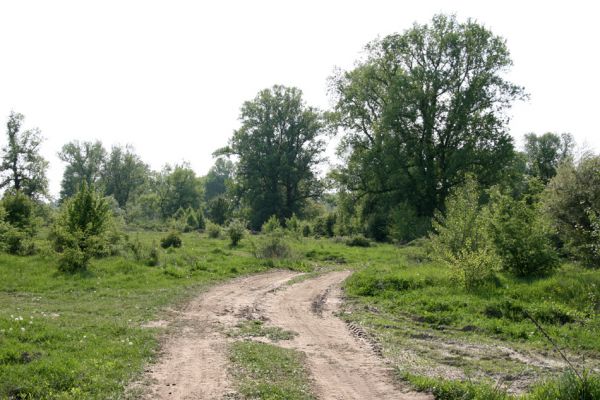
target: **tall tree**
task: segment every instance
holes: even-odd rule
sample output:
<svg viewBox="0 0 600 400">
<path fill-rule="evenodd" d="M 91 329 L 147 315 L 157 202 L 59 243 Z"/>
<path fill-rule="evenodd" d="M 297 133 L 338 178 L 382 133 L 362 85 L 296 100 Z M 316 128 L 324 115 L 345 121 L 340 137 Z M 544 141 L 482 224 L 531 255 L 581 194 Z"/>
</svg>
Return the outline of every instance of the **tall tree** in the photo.
<svg viewBox="0 0 600 400">
<path fill-rule="evenodd" d="M 104 193 L 115 198 L 121 208 L 125 207 L 131 195 L 139 190 L 147 180 L 149 175 L 149 168 L 134 151 L 132 147 L 128 146 L 124 147 L 118 146 L 113 146 L 112 150 L 107 158 L 102 170 L 101 177 L 101 185 L 104 189 Z"/>
<path fill-rule="evenodd" d="M 205 189 L 204 193 L 205 195 L 205 199 L 208 201 L 218 196 L 225 194 L 227 188 L 227 184 L 233 177 L 234 166 L 233 162 L 222 157 L 219 157 L 211 168 L 206 176 L 204 185 Z"/>
<path fill-rule="evenodd" d="M 573 154 L 574 140 L 571 134 L 564 133 L 560 135 L 549 132 L 539 136 L 533 133 L 525 134 L 525 149 L 527 157 L 527 172 L 531 175 L 539 178 L 546 184 L 555 174 L 560 163 L 571 158 Z"/>
<path fill-rule="evenodd" d="M 237 156 L 238 160 L 235 174 L 239 194 L 244 204 L 250 210 L 250 225 L 257 230 L 271 215 L 275 215 L 282 220 L 290 217 L 295 213 L 301 215 L 307 200 L 321 194 L 322 186 L 316 176 L 315 167 L 320 160 L 325 145 L 321 137 L 327 128 L 322 113 L 312 107 L 306 106 L 302 99 L 302 92 L 298 89 L 276 85 L 269 89 L 262 90 L 252 101 L 245 102 L 241 109 L 241 128 L 235 131 L 227 147 L 216 152 L 217 155 Z"/>
<path fill-rule="evenodd" d="M 100 180 L 106 157 L 106 151 L 100 141 L 91 142 L 87 141 L 85 142 L 73 141 L 64 145 L 58 155 L 61 160 L 67 164 L 62 178 L 60 196 L 62 200 L 72 196 L 78 191 L 83 181 L 89 186 L 95 185 Z"/>
<path fill-rule="evenodd" d="M 7 144 L 2 150 L 2 154 L 0 166 L 0 188 L 9 188 L 17 191 L 21 191 L 31 198 L 38 198 L 47 195 L 47 191 L 48 183 L 46 175 L 48 163 L 39 153 L 39 148 L 42 141 L 40 130 L 38 128 L 22 131 L 21 129 L 24 117 L 21 113 L 11 112 L 8 119 L 7 126 Z"/>
<path fill-rule="evenodd" d="M 331 90 L 334 95 L 340 124 L 346 131 L 339 153 L 346 158 L 346 165 L 335 174 L 343 186 L 365 198 L 364 213 L 383 215 L 379 222 L 384 224 L 390 209 L 404 202 L 413 207 L 419 216 L 431 217 L 436 209 L 441 209 L 451 188 L 462 183 L 466 173 L 472 173 L 483 186 L 495 183 L 502 175 L 504 167 L 514 154 L 512 139 L 506 129 L 508 118 L 506 113 L 513 101 L 524 96 L 523 89 L 506 80 L 503 74 L 512 63 L 504 40 L 471 20 L 461 24 L 452 16 L 436 15 L 430 24 L 416 25 L 401 34 L 394 34 L 375 41 L 366 46 L 367 57 L 353 70 L 339 73 L 331 79 Z"/>
<path fill-rule="evenodd" d="M 156 189 L 158 193 L 160 210 L 163 218 L 168 218 L 174 216 L 179 209 L 185 210 L 189 208 L 196 210 L 200 207 L 202 196 L 202 187 L 201 182 L 194 172 L 187 164 L 173 166 L 166 166 L 157 178 Z"/>
</svg>

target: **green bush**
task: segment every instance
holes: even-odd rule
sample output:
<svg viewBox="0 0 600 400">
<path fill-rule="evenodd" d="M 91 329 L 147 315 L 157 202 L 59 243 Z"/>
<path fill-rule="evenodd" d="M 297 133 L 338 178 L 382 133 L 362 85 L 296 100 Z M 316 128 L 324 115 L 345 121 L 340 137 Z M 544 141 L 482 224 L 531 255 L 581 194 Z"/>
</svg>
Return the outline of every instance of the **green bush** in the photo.
<svg viewBox="0 0 600 400">
<path fill-rule="evenodd" d="M 304 224 L 302 227 L 302 236 L 305 237 L 309 237 L 311 234 L 311 228 L 309 224 Z"/>
<path fill-rule="evenodd" d="M 181 237 L 179 233 L 175 231 L 171 231 L 164 237 L 160 240 L 161 247 L 166 249 L 171 247 L 176 248 L 180 248 L 182 245 L 182 241 Z"/>
<path fill-rule="evenodd" d="M 403 201 L 392 210 L 390 217 L 390 223 L 388 229 L 390 237 L 395 240 L 401 243 L 406 243 L 426 235 L 430 227 L 430 219 L 426 217 L 418 216 L 415 207 Z"/>
<path fill-rule="evenodd" d="M 267 221 L 265 221 L 261 228 L 261 232 L 267 234 L 277 231 L 282 229 L 282 227 L 279 220 L 276 215 L 272 215 Z"/>
<path fill-rule="evenodd" d="M 59 269 L 66 272 L 73 272 L 86 269 L 90 259 L 102 253 L 108 245 L 107 233 L 112 223 L 112 216 L 108 202 L 97 193 L 93 187 L 88 187 L 85 180 L 79 191 L 70 199 L 65 202 L 60 214 L 52 228 L 50 237 L 56 251 L 61 253 L 59 260 Z"/>
<path fill-rule="evenodd" d="M 258 258 L 272 259 L 273 258 L 289 258 L 292 252 L 291 247 L 285 238 L 283 231 L 279 230 L 264 235 L 258 242 L 255 249 L 255 256 Z"/>
<path fill-rule="evenodd" d="M 600 254 L 598 250 L 598 238 L 594 228 L 594 212 L 600 211 L 600 155 L 583 157 L 577 165 L 567 162 L 559 167 L 556 175 L 548 184 L 542 198 L 543 208 L 550 218 L 552 226 L 557 233 L 560 240 L 559 244 L 563 246 L 566 253 L 573 256 L 588 266 L 595 267 L 600 266 Z"/>
<path fill-rule="evenodd" d="M 4 196 L 0 204 L 0 246 L 5 251 L 11 254 L 24 255 L 32 255 L 35 251 L 35 246 L 33 241 L 39 222 L 35 215 L 36 204 L 24 194 L 19 191 L 8 191 Z"/>
<path fill-rule="evenodd" d="M 218 225 L 209 221 L 206 224 L 206 231 L 208 235 L 209 238 L 219 238 L 221 234 L 221 227 Z"/>
<path fill-rule="evenodd" d="M 226 229 L 227 236 L 229 237 L 231 246 L 233 247 L 237 246 L 243 237 L 246 230 L 245 225 L 242 221 L 236 219 L 231 221 L 228 225 Z"/>
<path fill-rule="evenodd" d="M 160 263 L 160 252 L 157 245 L 153 244 L 150 250 L 148 259 L 146 263 L 149 266 L 158 266 Z"/>
<path fill-rule="evenodd" d="M 470 290 L 482 285 L 493 277 L 494 271 L 498 269 L 500 265 L 499 259 L 495 252 L 492 241 L 489 237 L 487 225 L 489 219 L 487 210 L 479 204 L 479 188 L 475 181 L 469 177 L 464 185 L 454 189 L 447 198 L 445 215 L 438 211 L 432 223 L 434 232 L 431 236 L 431 246 L 434 258 L 448 265 L 454 272 L 454 277 L 465 289 Z"/>
<path fill-rule="evenodd" d="M 533 199 L 526 197 L 520 200 L 515 200 L 510 196 L 502 194 L 497 190 L 493 190 L 491 195 L 490 204 L 491 215 L 489 221 L 490 235 L 493 241 L 496 253 L 501 259 L 503 268 L 519 276 L 530 276 L 548 273 L 559 265 L 558 255 L 550 242 L 550 229 L 539 209 L 537 202 Z"/>
<path fill-rule="evenodd" d="M 354 237 L 347 239 L 345 242 L 346 245 L 352 247 L 370 247 L 371 243 L 368 239 L 362 236 L 354 236 Z"/>
</svg>

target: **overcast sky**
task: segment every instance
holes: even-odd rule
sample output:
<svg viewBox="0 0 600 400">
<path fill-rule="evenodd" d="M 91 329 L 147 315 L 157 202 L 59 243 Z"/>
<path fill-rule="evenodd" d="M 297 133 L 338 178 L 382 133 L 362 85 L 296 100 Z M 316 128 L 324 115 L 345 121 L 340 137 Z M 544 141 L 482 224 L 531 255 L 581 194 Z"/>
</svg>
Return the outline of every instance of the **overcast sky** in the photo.
<svg viewBox="0 0 600 400">
<path fill-rule="evenodd" d="M 205 174 L 213 162 L 211 152 L 224 145 L 237 125 L 241 102 L 252 99 L 259 90 L 277 84 L 301 87 L 308 103 L 325 109 L 330 105 L 325 86 L 334 67 L 351 68 L 366 43 L 379 36 L 405 30 L 414 22 L 427 22 L 436 13 L 454 13 L 462 20 L 472 17 L 506 39 L 514 62 L 509 79 L 525 87 L 532 99 L 514 106 L 510 132 L 519 140 L 525 132 L 571 132 L 579 144 L 586 143 L 594 152 L 600 150 L 600 133 L 596 124 L 599 111 L 600 76 L 598 42 L 600 30 L 593 1 L 528 2 L 524 1 L 390 1 L 150 1 L 52 1 L 0 0 L 0 116 L 3 130 L 11 109 L 26 115 L 25 128 L 39 127 L 46 139 L 41 150 L 50 163 L 51 192 L 57 195 L 64 166 L 55 155 L 63 144 L 71 140 L 101 140 L 108 147 L 113 144 L 132 144 L 143 159 L 156 169 L 167 163 L 189 161 L 198 174 Z"/>
</svg>

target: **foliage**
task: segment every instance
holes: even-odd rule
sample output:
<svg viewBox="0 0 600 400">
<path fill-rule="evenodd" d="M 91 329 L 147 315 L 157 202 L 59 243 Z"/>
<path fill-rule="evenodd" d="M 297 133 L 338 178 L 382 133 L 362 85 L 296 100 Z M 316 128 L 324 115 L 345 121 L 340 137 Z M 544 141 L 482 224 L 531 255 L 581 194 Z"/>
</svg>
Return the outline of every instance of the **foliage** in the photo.
<svg viewBox="0 0 600 400">
<path fill-rule="evenodd" d="M 209 238 L 219 238 L 221 234 L 221 227 L 217 224 L 214 223 L 210 221 L 207 221 L 206 226 L 206 231 Z"/>
<path fill-rule="evenodd" d="M 491 278 L 494 270 L 498 268 L 499 262 L 488 234 L 487 222 L 488 223 L 487 213 L 479 203 L 479 187 L 473 179 L 468 177 L 465 184 L 454 189 L 447 199 L 445 215 L 440 212 L 437 213 L 433 223 L 434 232 L 431 236 L 431 243 L 434 256 L 451 267 L 455 274 L 455 278 L 467 289 L 473 289 L 483 284 Z"/>
<path fill-rule="evenodd" d="M 101 186 L 103 187 L 105 195 L 114 197 L 118 203 L 120 208 L 124 208 L 134 193 L 139 193 L 149 177 L 149 167 L 134 152 L 133 148 L 129 146 L 123 147 L 114 145 L 103 166 L 101 173 Z"/>
<path fill-rule="evenodd" d="M 269 232 L 262 234 L 255 246 L 255 256 L 258 258 L 272 259 L 277 258 L 281 259 L 290 257 L 292 253 L 291 247 L 286 239 L 284 231 L 281 228 L 277 228 Z"/>
<path fill-rule="evenodd" d="M 600 257 L 596 250 L 597 239 L 594 235 L 593 216 L 600 208 L 600 156 L 584 156 L 576 166 L 572 163 L 564 163 L 559 167 L 556 175 L 548 184 L 542 200 L 544 209 L 548 214 L 561 242 L 568 253 L 589 266 L 596 267 L 600 264 Z"/>
<path fill-rule="evenodd" d="M 245 102 L 241 109 L 241 128 L 236 130 L 227 147 L 216 152 L 217 155 L 237 156 L 239 161 L 236 166 L 235 175 L 238 195 L 249 209 L 250 225 L 252 229 L 258 230 L 271 215 L 275 215 L 281 220 L 288 218 L 293 214 L 301 215 L 308 199 L 321 195 L 322 189 L 315 172 L 315 166 L 321 160 L 324 144 L 320 137 L 325 131 L 326 124 L 322 115 L 319 111 L 304 104 L 300 89 L 275 86 L 270 89 L 261 90 L 252 101 Z"/>
<path fill-rule="evenodd" d="M 491 216 L 489 220 L 490 236 L 493 241 L 496 252 L 502 261 L 503 268 L 519 276 L 532 276 L 547 273 L 556 268 L 559 263 L 558 256 L 549 239 L 550 231 L 547 221 L 542 214 L 536 199 L 528 197 L 517 200 L 496 190 L 492 192 L 490 211 L 491 209 Z"/>
<path fill-rule="evenodd" d="M 415 207 L 406 202 L 403 202 L 392 208 L 389 218 L 390 219 L 388 231 L 389 233 L 389 237 L 401 243 L 406 243 L 426 235 L 431 226 L 431 222 L 429 218 L 417 214 Z"/>
<path fill-rule="evenodd" d="M 320 237 L 333 237 L 335 234 L 334 228 L 336 223 L 337 217 L 335 213 L 329 213 L 329 214 L 322 216 L 317 217 L 313 223 L 312 232 L 315 236 Z"/>
<path fill-rule="evenodd" d="M 556 175 L 556 170 L 561 163 L 571 159 L 574 142 L 572 135 L 566 134 L 559 135 L 554 133 L 549 132 L 539 136 L 532 133 L 525 135 L 525 149 L 527 160 L 527 173 L 542 180 L 546 184 L 550 179 Z"/>
<path fill-rule="evenodd" d="M 147 261 L 147 265 L 150 266 L 156 266 L 160 265 L 160 252 L 158 246 L 154 243 L 153 243 L 150 249 L 149 256 Z"/>
<path fill-rule="evenodd" d="M 88 186 L 99 184 L 106 159 L 106 151 L 100 141 L 91 142 L 87 141 L 85 142 L 73 141 L 64 145 L 58 155 L 61 161 L 67 163 L 61 184 L 60 198 L 61 202 L 77 193 L 84 181 Z"/>
<path fill-rule="evenodd" d="M 368 239 L 362 236 L 353 236 L 345 241 L 345 245 L 352 247 L 370 247 L 371 243 Z"/>
<path fill-rule="evenodd" d="M 26 195 L 20 191 L 11 191 L 6 192 L 0 204 L 0 244 L 6 252 L 11 254 L 26 255 L 32 255 L 35 251 L 35 245 L 33 239 L 37 231 L 40 224 L 39 220 L 36 216 L 36 211 L 37 205 Z"/>
<path fill-rule="evenodd" d="M 165 236 L 161 239 L 160 243 L 162 248 L 166 248 L 165 249 L 170 247 L 179 248 L 182 246 L 182 241 L 181 236 L 178 232 L 174 231 L 171 231 Z"/>
<path fill-rule="evenodd" d="M 193 170 L 188 165 L 184 164 L 173 167 L 166 166 L 157 178 L 156 187 L 159 200 L 159 206 L 162 218 L 168 218 L 173 216 L 180 209 L 184 209 L 191 208 L 195 210 L 200 208 L 202 197 L 202 186 L 200 181 Z"/>
<path fill-rule="evenodd" d="M 231 247 L 236 247 L 244 236 L 246 229 L 246 225 L 240 220 L 237 219 L 230 221 L 226 228 L 226 233 L 230 240 Z"/>
<path fill-rule="evenodd" d="M 230 210 L 231 208 L 229 200 L 223 195 L 221 195 L 210 199 L 207 203 L 206 208 L 206 213 L 208 217 L 214 222 L 222 226 L 230 216 Z"/>
<path fill-rule="evenodd" d="M 436 209 L 443 209 L 446 197 L 453 187 L 460 185 L 466 172 L 474 175 L 485 187 L 500 181 L 514 153 L 512 139 L 506 128 L 506 113 L 513 101 L 523 97 L 523 89 L 504 79 L 504 72 L 512 63 L 504 40 L 472 20 L 460 24 L 453 16 L 436 15 L 430 24 L 414 26 L 403 33 L 390 35 L 371 42 L 366 48 L 366 58 L 353 70 L 336 74 L 331 80 L 331 90 L 335 97 L 338 122 L 347 132 L 338 151 L 346 163 L 332 174 L 342 187 L 361 196 L 365 203 L 361 218 L 369 224 L 367 235 L 382 241 L 386 236 L 390 210 L 405 202 L 413 208 L 417 217 L 431 217 Z"/>
<path fill-rule="evenodd" d="M 108 232 L 113 220 L 108 202 L 98 194 L 94 188 L 83 181 L 82 185 L 77 193 L 63 204 L 61 212 L 54 224 L 50 237 L 54 245 L 55 250 L 60 253 L 59 269 L 65 272 L 74 272 L 86 269 L 91 258 L 104 252 L 109 244 Z"/>
<path fill-rule="evenodd" d="M 48 162 L 40 155 L 39 150 L 42 140 L 40 131 L 36 128 L 24 131 L 21 131 L 24 116 L 19 113 L 11 112 L 8 119 L 7 126 L 7 145 L 2 148 L 2 154 L 0 158 L 0 189 L 8 189 L 23 193 L 31 198 L 38 198 L 47 196 L 48 183 L 46 175 L 46 171 L 48 167 Z"/>
<path fill-rule="evenodd" d="M 230 185 L 233 177 L 234 167 L 233 162 L 222 157 L 219 157 L 209 171 L 204 180 L 204 194 L 206 201 L 210 201 L 225 194 L 227 191 L 228 185 Z"/>
<path fill-rule="evenodd" d="M 269 217 L 267 221 L 262 225 L 261 232 L 267 234 L 282 230 L 282 227 L 280 222 L 276 215 L 271 215 L 273 216 Z"/>
</svg>

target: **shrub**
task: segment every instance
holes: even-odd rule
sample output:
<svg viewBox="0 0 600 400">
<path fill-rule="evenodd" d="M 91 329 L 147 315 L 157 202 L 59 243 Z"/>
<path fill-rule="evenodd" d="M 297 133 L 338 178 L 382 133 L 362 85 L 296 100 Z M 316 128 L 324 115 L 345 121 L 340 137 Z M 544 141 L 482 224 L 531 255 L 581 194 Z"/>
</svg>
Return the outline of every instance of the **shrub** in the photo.
<svg viewBox="0 0 600 400">
<path fill-rule="evenodd" d="M 154 243 L 151 248 L 149 254 L 148 260 L 147 261 L 147 265 L 150 266 L 158 266 L 160 263 L 160 252 L 158 248 L 155 243 Z"/>
<path fill-rule="evenodd" d="M 496 252 L 501 259 L 503 268 L 519 276 L 529 276 L 547 273 L 558 266 L 559 262 L 557 253 L 551 245 L 549 238 L 550 228 L 543 217 L 535 200 L 528 197 L 516 201 L 510 196 L 502 194 L 497 190 L 492 190 L 490 204 L 491 216 L 489 223 L 490 235 L 493 241 Z"/>
<path fill-rule="evenodd" d="M 4 228 L 0 228 L 0 240 L 2 243 L 3 250 L 11 254 L 20 255 L 31 255 L 35 253 L 35 246 L 31 236 L 27 231 L 13 227 L 8 224 L 4 224 Z"/>
<path fill-rule="evenodd" d="M 1 211 L 0 216 L 0 243 L 5 251 L 11 254 L 26 255 L 34 254 L 35 250 L 33 239 L 39 224 L 35 215 L 35 203 L 27 196 L 19 191 L 9 191 L 4 196 L 0 204 Z"/>
<path fill-rule="evenodd" d="M 551 218 L 551 223 L 567 253 L 591 267 L 600 265 L 600 254 L 597 250 L 597 238 L 594 233 L 594 224 L 593 215 L 589 210 L 600 210 L 600 156 L 590 156 L 582 158 L 577 165 L 567 162 L 559 167 L 556 175 L 548 184 L 542 199 L 543 209 Z"/>
<path fill-rule="evenodd" d="M 245 230 L 246 230 L 245 225 L 242 221 L 236 219 L 231 221 L 228 225 L 226 229 L 227 235 L 229 237 L 231 246 L 236 247 L 244 236 Z"/>
<path fill-rule="evenodd" d="M 206 224 L 206 230 L 209 238 L 219 238 L 221 234 L 221 227 L 218 225 L 209 221 Z"/>
<path fill-rule="evenodd" d="M 16 228 L 27 232 L 32 235 L 35 233 L 37 225 L 35 217 L 35 203 L 25 194 L 19 191 L 9 191 L 4 196 L 1 203 L 4 210 L 5 210 L 4 219 L 5 222 Z"/>
<path fill-rule="evenodd" d="M 302 228 L 302 236 L 305 237 L 309 237 L 311 234 L 311 228 L 309 224 L 304 224 Z"/>
<path fill-rule="evenodd" d="M 162 248 L 166 249 L 172 247 L 176 248 L 180 248 L 182 245 L 182 241 L 181 237 L 179 233 L 175 231 L 170 231 L 166 236 L 162 238 L 160 243 Z"/>
<path fill-rule="evenodd" d="M 366 238 L 362 236 L 354 236 L 354 237 L 347 239 L 345 242 L 346 245 L 352 247 L 370 247 L 370 241 Z"/>
<path fill-rule="evenodd" d="M 421 237 L 425 236 L 430 226 L 430 220 L 426 217 L 418 216 L 415 207 L 403 201 L 392 210 L 390 217 L 390 223 L 388 229 L 390 237 L 395 240 L 401 243 L 406 243 Z"/>
<path fill-rule="evenodd" d="M 108 244 L 106 234 L 112 222 L 112 217 L 108 202 L 97 193 L 92 187 L 88 187 L 85 180 L 79 191 L 70 199 L 65 202 L 59 215 L 52 229 L 50 237 L 54 245 L 55 250 L 61 254 L 59 261 L 59 269 L 66 272 L 73 272 L 86 269 L 91 258 L 103 252 Z"/>
<path fill-rule="evenodd" d="M 265 235 L 258 242 L 255 249 L 255 256 L 258 258 L 264 258 L 268 259 L 275 258 L 286 258 L 290 256 L 292 252 L 289 244 L 286 240 L 283 231 L 279 230 Z"/>
<path fill-rule="evenodd" d="M 279 220 L 276 215 L 272 215 L 262 226 L 261 231 L 263 233 L 268 234 L 282 229 L 282 227 Z"/>
<path fill-rule="evenodd" d="M 285 224 L 285 228 L 291 233 L 295 234 L 299 234 L 300 232 L 300 221 L 294 213 L 290 218 L 286 219 Z"/>
<path fill-rule="evenodd" d="M 434 257 L 449 266 L 453 271 L 454 278 L 468 290 L 472 289 L 483 284 L 493 277 L 493 273 L 500 265 L 492 243 L 489 237 L 487 227 L 488 211 L 479 205 L 479 187 L 472 178 L 468 177 L 464 185 L 456 188 L 449 195 L 446 202 L 446 213 L 437 212 L 432 223 L 434 232 L 431 236 L 431 245 Z"/>
</svg>

